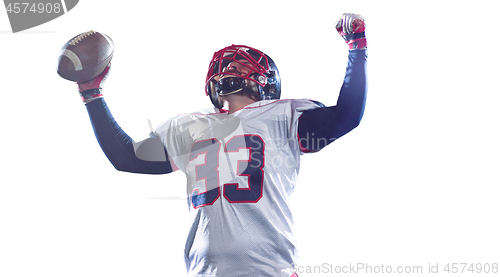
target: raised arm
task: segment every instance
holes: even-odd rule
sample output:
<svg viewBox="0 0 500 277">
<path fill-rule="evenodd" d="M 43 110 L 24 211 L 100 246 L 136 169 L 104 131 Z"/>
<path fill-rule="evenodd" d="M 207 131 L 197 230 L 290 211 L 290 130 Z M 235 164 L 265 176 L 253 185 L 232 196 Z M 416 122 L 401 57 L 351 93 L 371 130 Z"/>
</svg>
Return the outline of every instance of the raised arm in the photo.
<svg viewBox="0 0 500 277">
<path fill-rule="evenodd" d="M 103 151 L 109 160 L 117 170 L 126 172 L 150 174 L 164 174 L 172 172 L 172 168 L 168 159 L 168 155 L 161 141 L 157 138 L 149 138 L 136 144 L 122 129 L 114 119 L 102 95 L 102 86 L 106 78 L 109 71 L 109 65 L 103 73 L 94 79 L 88 82 L 78 84 L 80 94 L 86 106 L 92 125 L 95 135 Z"/>
<path fill-rule="evenodd" d="M 362 17 L 352 14 L 344 14 L 343 18 L 338 21 L 337 30 L 349 46 L 349 52 L 347 68 L 343 84 L 340 91 L 336 106 L 326 107 L 305 111 L 300 118 L 298 132 L 302 142 L 301 148 L 305 152 L 319 151 L 324 147 L 352 130 L 358 126 L 363 116 L 367 93 L 366 74 L 367 53 L 366 47 L 365 26 Z M 308 143 L 306 138 L 314 138 L 316 143 Z"/>
</svg>

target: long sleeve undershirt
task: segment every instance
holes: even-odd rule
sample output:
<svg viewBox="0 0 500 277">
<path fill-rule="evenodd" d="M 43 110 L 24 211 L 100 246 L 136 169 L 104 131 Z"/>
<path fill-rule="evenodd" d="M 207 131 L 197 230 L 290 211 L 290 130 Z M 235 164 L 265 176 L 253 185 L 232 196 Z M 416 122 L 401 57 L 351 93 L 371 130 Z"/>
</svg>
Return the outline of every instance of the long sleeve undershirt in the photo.
<svg viewBox="0 0 500 277">
<path fill-rule="evenodd" d="M 167 158 L 164 158 L 163 161 L 149 161 L 138 158 L 134 149 L 134 142 L 120 127 L 113 117 L 104 99 L 100 98 L 86 104 L 88 113 L 97 139 L 103 151 L 109 160 L 117 170 L 134 173 L 157 174 L 165 174 L 173 171 L 170 163 Z M 165 153 L 164 157 L 167 157 L 166 151 L 163 147 Z M 149 140 L 154 143 L 154 139 L 147 139 Z"/>
<path fill-rule="evenodd" d="M 336 106 L 318 108 L 313 110 L 304 111 L 299 120 L 298 134 L 301 142 L 301 147 L 304 152 L 318 151 L 327 145 L 355 128 L 359 123 L 363 115 L 366 98 L 366 61 L 367 57 L 366 50 L 349 51 L 349 58 L 343 85 L 338 98 Z M 156 161 L 150 161 L 138 158 L 134 146 L 134 142 L 121 128 L 113 117 L 104 99 L 101 98 L 86 104 L 88 113 L 97 139 L 104 153 L 117 170 L 134 173 L 155 174 L 165 174 L 173 171 L 165 149 L 163 148 L 164 153 L 161 153 L 164 158 Z M 322 141 L 325 143 L 308 143 L 307 138 L 313 138 L 317 141 Z M 156 144 L 157 140 L 151 138 L 141 142 Z"/>
<path fill-rule="evenodd" d="M 367 55 L 366 50 L 354 50 L 349 52 L 348 63 L 344 80 L 337 102 L 336 106 L 327 107 L 304 111 L 299 120 L 299 128 L 298 133 L 303 151 L 307 152 L 314 151 L 318 151 L 330 143 L 344 135 L 359 125 L 364 112 L 367 91 L 366 78 L 366 65 Z"/>
</svg>

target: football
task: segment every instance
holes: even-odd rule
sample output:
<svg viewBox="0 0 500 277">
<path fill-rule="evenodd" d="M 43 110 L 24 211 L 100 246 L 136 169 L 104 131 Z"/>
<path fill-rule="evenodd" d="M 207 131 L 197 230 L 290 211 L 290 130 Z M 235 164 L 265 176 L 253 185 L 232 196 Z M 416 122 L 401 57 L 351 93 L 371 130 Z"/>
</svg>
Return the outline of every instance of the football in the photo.
<svg viewBox="0 0 500 277">
<path fill-rule="evenodd" d="M 57 73 L 63 78 L 71 81 L 80 82 L 86 82 L 98 76 L 106 67 L 110 62 L 113 56 L 114 50 L 114 45 L 112 39 L 107 35 L 94 31 L 88 31 L 74 37 L 64 44 L 59 53 L 57 63 Z"/>
</svg>

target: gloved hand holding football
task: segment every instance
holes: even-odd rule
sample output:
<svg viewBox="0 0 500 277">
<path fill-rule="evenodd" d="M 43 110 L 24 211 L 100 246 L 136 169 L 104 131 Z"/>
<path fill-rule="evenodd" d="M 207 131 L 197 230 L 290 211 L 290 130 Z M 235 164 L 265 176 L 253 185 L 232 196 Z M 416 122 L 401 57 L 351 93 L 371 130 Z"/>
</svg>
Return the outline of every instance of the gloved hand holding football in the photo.
<svg viewBox="0 0 500 277">
<path fill-rule="evenodd" d="M 106 77 L 109 72 L 110 64 L 114 51 L 114 44 L 110 37 L 101 33 L 93 31 L 89 31 L 76 36 L 65 43 L 59 52 L 57 66 L 57 73 L 63 78 L 72 81 L 77 82 L 80 94 L 84 102 L 87 103 L 102 96 L 101 89 Z"/>
<path fill-rule="evenodd" d="M 87 82 L 77 82 L 79 92 L 83 102 L 88 103 L 98 98 L 103 97 L 102 92 L 102 88 L 107 77 L 108 76 L 111 64 L 109 63 L 101 74 Z"/>
</svg>

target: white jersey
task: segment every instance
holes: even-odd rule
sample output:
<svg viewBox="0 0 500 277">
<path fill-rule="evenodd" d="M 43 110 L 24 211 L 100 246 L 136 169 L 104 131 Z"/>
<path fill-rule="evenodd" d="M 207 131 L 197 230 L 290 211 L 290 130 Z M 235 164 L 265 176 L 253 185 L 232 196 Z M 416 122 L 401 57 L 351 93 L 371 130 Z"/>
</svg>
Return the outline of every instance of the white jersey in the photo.
<svg viewBox="0 0 500 277">
<path fill-rule="evenodd" d="M 297 256 L 293 233 L 293 219 L 288 205 L 290 196 L 294 189 L 299 169 L 301 151 L 299 146 L 298 129 L 298 119 L 304 110 L 313 109 L 319 106 L 313 102 L 306 100 L 264 100 L 252 104 L 232 114 L 224 113 L 214 109 L 210 111 L 180 115 L 169 120 L 161 125 L 156 131 L 167 150 L 172 164 L 187 175 L 188 201 L 192 226 L 188 235 L 185 251 L 186 264 L 189 276 L 284 276 L 289 277 Z"/>
</svg>

